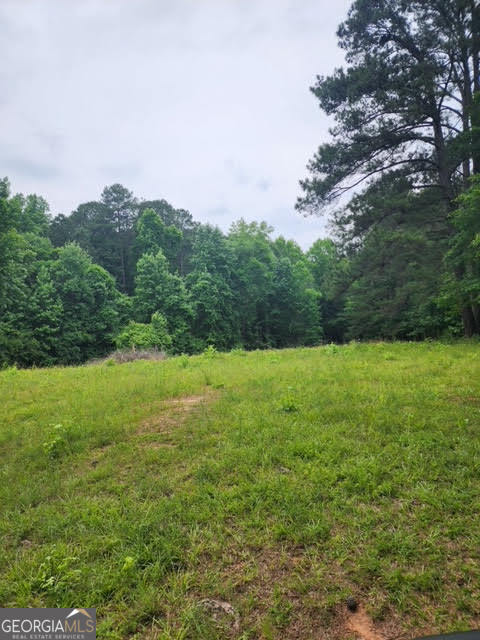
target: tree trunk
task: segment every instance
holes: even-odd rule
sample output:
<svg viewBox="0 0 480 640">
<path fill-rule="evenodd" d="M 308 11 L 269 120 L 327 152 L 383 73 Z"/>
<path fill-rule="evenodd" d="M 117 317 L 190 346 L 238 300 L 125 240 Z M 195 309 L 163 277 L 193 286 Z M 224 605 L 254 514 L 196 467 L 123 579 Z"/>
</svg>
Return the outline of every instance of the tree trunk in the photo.
<svg viewBox="0 0 480 640">
<path fill-rule="evenodd" d="M 465 337 L 469 338 L 478 333 L 478 328 L 473 311 L 471 306 L 466 306 L 462 311 L 462 318 L 464 327 Z"/>
<path fill-rule="evenodd" d="M 443 192 L 445 201 L 451 206 L 455 195 L 453 191 L 451 176 L 451 172 L 449 167 L 444 134 L 441 119 L 441 115 L 437 107 L 432 105 L 432 122 L 435 145 L 435 153 L 440 186 Z"/>
<path fill-rule="evenodd" d="M 473 78 L 473 94 L 471 120 L 472 130 L 473 164 L 473 170 L 474 174 L 480 173 L 480 78 L 480 7 L 475 0 L 472 3 L 472 56 Z"/>
<path fill-rule="evenodd" d="M 480 334 L 480 304 L 476 303 L 472 304 L 472 311 L 476 325 L 476 332 Z"/>
<path fill-rule="evenodd" d="M 122 243 L 122 245 L 120 248 L 121 263 L 122 287 L 122 291 L 123 293 L 127 293 L 126 273 L 125 256 L 125 251 Z"/>
</svg>

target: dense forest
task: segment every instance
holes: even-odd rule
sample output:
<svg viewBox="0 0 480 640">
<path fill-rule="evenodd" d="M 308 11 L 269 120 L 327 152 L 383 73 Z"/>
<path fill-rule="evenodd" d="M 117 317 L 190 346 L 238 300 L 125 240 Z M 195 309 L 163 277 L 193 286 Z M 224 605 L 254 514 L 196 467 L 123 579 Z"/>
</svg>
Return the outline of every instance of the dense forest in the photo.
<svg viewBox="0 0 480 640">
<path fill-rule="evenodd" d="M 105 188 L 99 201 L 81 204 L 69 217 L 49 218 L 46 201 L 36 196 L 8 196 L 8 182 L 3 181 L 1 201 L 3 226 L 1 232 L 1 313 L 0 340 L 2 361 L 24 365 L 79 362 L 105 354 L 113 348 L 156 348 L 177 353 L 199 352 L 211 345 L 218 349 L 280 347 L 317 343 L 323 340 L 321 287 L 329 264 L 337 260 L 335 245 L 331 240 L 318 241 L 305 255 L 296 243 L 279 238 L 272 241 L 267 224 L 236 222 L 226 236 L 218 228 L 195 222 L 187 211 L 174 208 L 165 201 L 137 201 L 127 189 L 118 184 Z"/>
<path fill-rule="evenodd" d="M 99 200 L 81 204 L 68 216 L 51 216 L 43 197 L 12 195 L 7 178 L 0 182 L 0 363 L 25 366 L 77 363 L 105 355 L 114 348 L 155 348 L 173 353 L 195 353 L 212 346 L 217 349 L 285 347 L 355 339 L 420 339 L 479 334 L 480 328 L 480 8 L 476 0 L 432 0 L 428 3 L 397 0 L 356 0 L 338 31 L 339 43 L 345 52 L 346 66 L 318 79 L 312 89 L 323 111 L 334 119 L 330 141 L 321 145 L 311 161 L 296 208 L 305 215 L 328 212 L 331 237 L 317 240 L 305 253 L 293 240 L 272 237 L 273 230 L 264 223 L 236 222 L 226 235 L 216 227 L 196 222 L 188 211 L 175 208 L 165 200 L 141 201 L 119 183 L 105 188 Z"/>
</svg>

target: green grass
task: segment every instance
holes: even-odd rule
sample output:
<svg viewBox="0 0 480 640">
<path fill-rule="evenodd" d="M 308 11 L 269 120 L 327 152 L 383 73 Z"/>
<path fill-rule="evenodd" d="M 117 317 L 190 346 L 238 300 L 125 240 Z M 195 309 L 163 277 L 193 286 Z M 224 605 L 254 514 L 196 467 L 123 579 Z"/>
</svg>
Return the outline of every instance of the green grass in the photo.
<svg viewBox="0 0 480 640">
<path fill-rule="evenodd" d="M 13 368 L 0 373 L 1 426 L 0 431 L 0 606 L 97 607 L 98 638 L 157 638 L 163 640 L 318 638 L 327 630 L 333 637 L 348 638 L 342 625 L 345 598 L 352 594 L 362 602 L 379 630 L 408 636 L 480 626 L 480 348 L 478 344 L 380 344 L 207 355 L 156 362 L 18 371 Z M 205 598 L 231 603 L 239 618 L 205 606 Z M 168 399 L 203 395 L 205 401 L 172 402 Z"/>
</svg>

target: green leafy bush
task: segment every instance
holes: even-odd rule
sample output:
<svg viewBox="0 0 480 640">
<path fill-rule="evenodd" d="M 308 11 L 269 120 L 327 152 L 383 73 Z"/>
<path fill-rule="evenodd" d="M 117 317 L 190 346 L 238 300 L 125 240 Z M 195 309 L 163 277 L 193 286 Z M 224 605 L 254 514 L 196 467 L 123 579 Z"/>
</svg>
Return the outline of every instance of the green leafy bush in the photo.
<svg viewBox="0 0 480 640">
<path fill-rule="evenodd" d="M 153 349 L 166 350 L 172 345 L 172 339 L 168 332 L 166 319 L 160 312 L 155 312 L 152 316 L 150 324 L 140 323 L 132 321 L 119 333 L 115 339 L 115 343 L 118 349 Z"/>
</svg>

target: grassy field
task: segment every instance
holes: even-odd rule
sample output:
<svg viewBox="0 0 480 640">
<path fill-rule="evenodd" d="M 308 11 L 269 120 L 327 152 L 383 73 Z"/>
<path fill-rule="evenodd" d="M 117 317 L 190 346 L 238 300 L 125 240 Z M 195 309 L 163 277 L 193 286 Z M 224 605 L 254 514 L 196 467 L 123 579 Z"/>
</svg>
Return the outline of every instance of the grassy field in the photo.
<svg viewBox="0 0 480 640">
<path fill-rule="evenodd" d="M 418 634 L 480 627 L 480 344 L 378 344 L 337 347 L 179 357 L 165 361 L 19 371 L 12 369 L 0 372 L 0 508 L 0 606 L 97 606 L 98 637 L 170 640 L 366 638 L 411 638 Z M 359 600 L 360 612 L 350 615 L 344 604 L 349 595 Z"/>
</svg>

